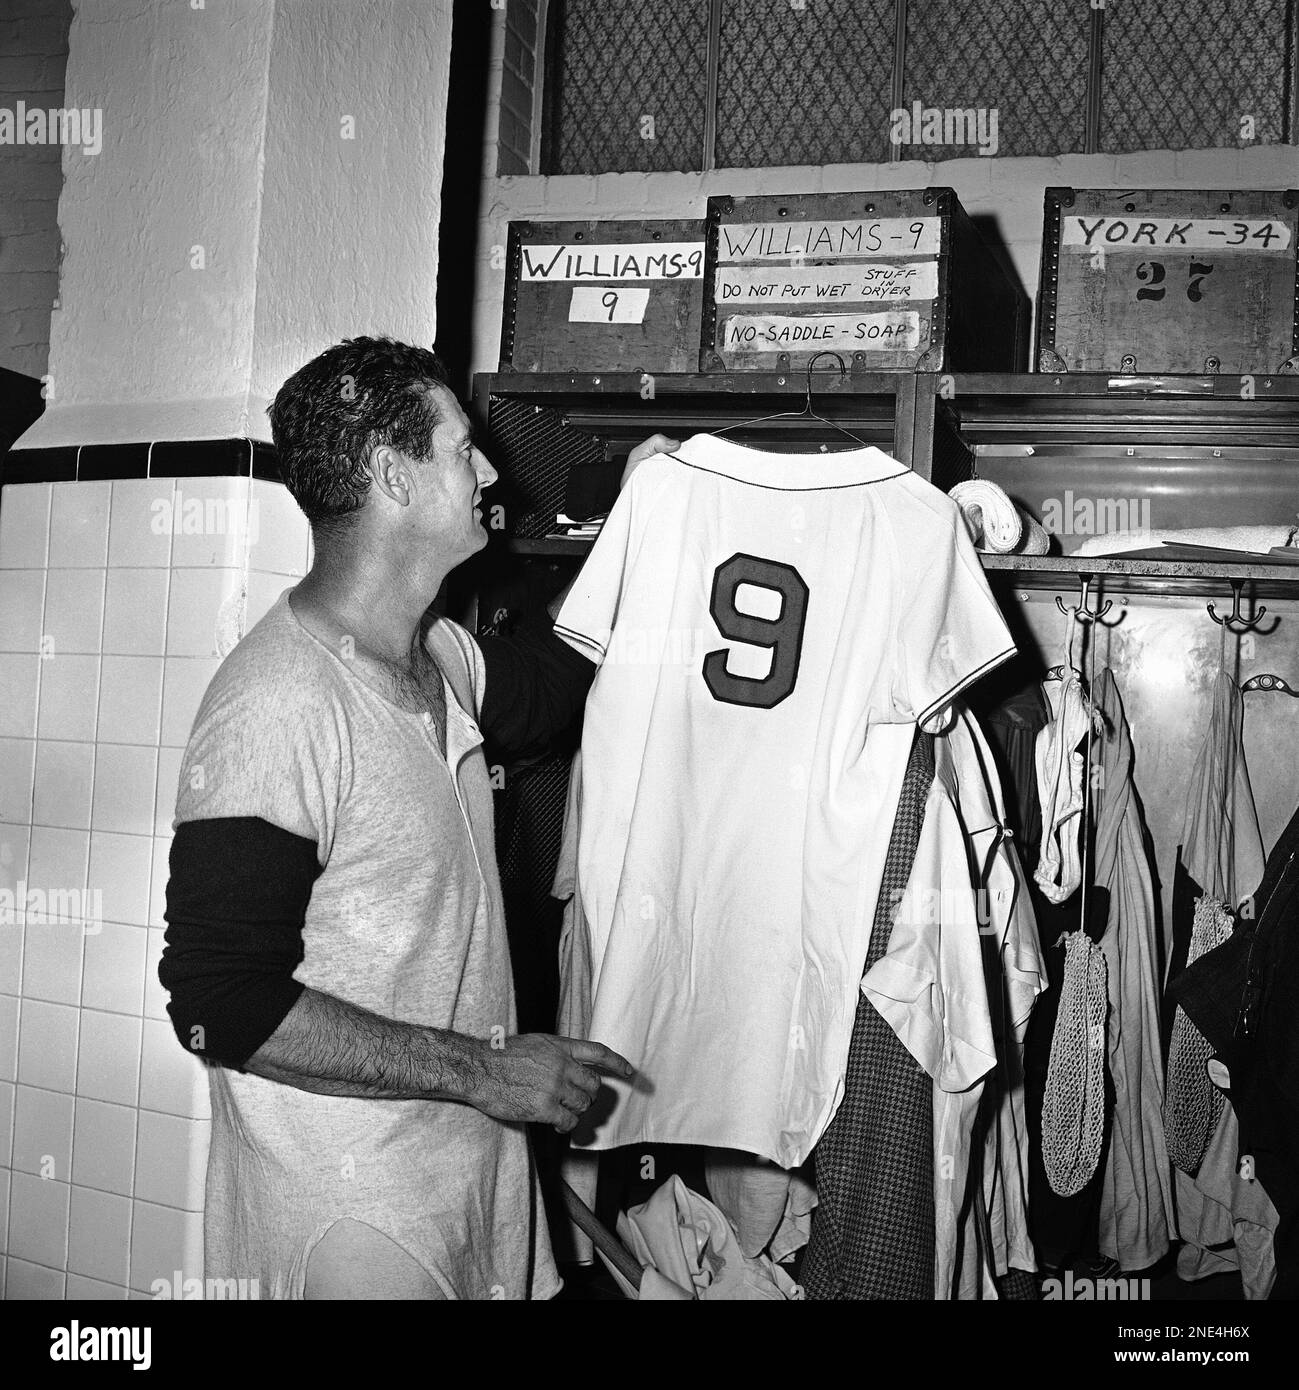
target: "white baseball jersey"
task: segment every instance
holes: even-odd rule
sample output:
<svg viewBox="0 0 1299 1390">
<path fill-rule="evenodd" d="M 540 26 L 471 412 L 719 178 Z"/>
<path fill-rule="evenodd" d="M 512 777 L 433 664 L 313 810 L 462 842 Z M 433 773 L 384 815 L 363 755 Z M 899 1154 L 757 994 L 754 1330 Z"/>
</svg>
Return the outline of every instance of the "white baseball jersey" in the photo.
<svg viewBox="0 0 1299 1390">
<path fill-rule="evenodd" d="M 701 434 L 640 466 L 623 490 L 558 617 L 556 632 L 599 663 L 585 715 L 578 879 L 590 933 L 593 974 L 592 1036 L 626 1056 L 641 1072 L 632 1084 L 614 1083 L 619 1101 L 592 1141 L 598 1149 L 639 1142 L 691 1143 L 747 1150 L 790 1168 L 808 1156 L 838 1103 L 882 869 L 916 722 L 939 726 L 955 694 L 1015 651 L 954 503 L 874 447 L 828 454 L 773 454 Z"/>
</svg>

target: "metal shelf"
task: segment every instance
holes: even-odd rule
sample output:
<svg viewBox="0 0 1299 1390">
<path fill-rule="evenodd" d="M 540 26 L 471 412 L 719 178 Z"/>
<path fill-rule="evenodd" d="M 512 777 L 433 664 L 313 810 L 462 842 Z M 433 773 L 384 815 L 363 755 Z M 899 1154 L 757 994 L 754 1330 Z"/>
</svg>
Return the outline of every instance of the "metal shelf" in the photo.
<svg viewBox="0 0 1299 1390">
<path fill-rule="evenodd" d="M 770 394 L 802 396 L 806 389 L 806 371 L 793 369 L 785 372 L 679 373 L 482 373 L 475 378 L 476 393 L 483 391 L 514 396 L 537 396 L 544 405 L 563 405 L 566 397 L 617 396 L 640 398 L 648 380 L 652 380 L 654 396 L 644 403 L 651 409 L 659 397 L 727 397 Z M 915 374 L 851 371 L 841 379 L 836 365 L 819 366 L 814 374 L 815 396 L 895 396 L 901 384 L 915 381 Z"/>
<path fill-rule="evenodd" d="M 1299 375 L 1253 376 L 1246 381 L 1240 376 L 1122 377 L 1105 374 L 1051 375 L 957 374 L 936 380 L 937 408 L 952 419 L 966 445 L 1006 442 L 1146 444 L 1209 446 L 1229 442 L 1237 447 L 1299 447 Z"/>
<path fill-rule="evenodd" d="M 1184 595 L 1210 598 L 1228 595 L 1232 584 L 1241 583 L 1243 592 L 1256 598 L 1299 599 L 1299 565 L 1202 561 L 1167 561 L 1087 556 L 1025 556 L 984 554 L 980 557 L 988 577 L 1021 589 L 1050 590 L 1075 587 L 1083 577 L 1093 580 L 1093 589 L 1102 594 Z"/>
<path fill-rule="evenodd" d="M 1073 589 L 1084 576 L 1092 580 L 1096 591 L 1106 594 L 1188 595 L 1209 598 L 1227 596 L 1233 583 L 1241 583 L 1244 594 L 1259 598 L 1299 600 L 1299 565 L 1142 560 L 1119 557 L 979 555 L 990 581 L 1030 590 Z M 514 538 L 507 543 L 512 552 L 526 556 L 582 558 L 591 548 L 591 540 Z"/>
<path fill-rule="evenodd" d="M 548 539 L 512 538 L 507 543 L 507 548 L 514 553 L 529 556 L 583 556 L 591 549 L 593 541 L 589 539 Z"/>
<path fill-rule="evenodd" d="M 1076 445 L 1092 481 L 1126 464 L 1137 478 L 1175 459 L 1182 483 L 1204 498 L 1247 484 L 1270 506 L 1299 474 L 1299 375 L 1257 375 L 1246 384 L 1240 376 L 1117 376 L 1113 374 L 857 373 L 841 379 L 833 368 L 816 374 L 816 410 L 882 446 L 944 490 L 968 475 L 976 457 L 1012 460 L 1033 454 L 1039 445 L 1057 471 L 1069 462 L 1067 445 Z M 640 374 L 494 374 L 475 379 L 479 401 L 502 395 L 562 415 L 562 425 L 603 440 L 606 458 L 616 453 L 615 440 L 638 438 L 647 427 L 684 434 L 797 407 L 806 379 L 798 372 L 655 375 L 653 396 L 643 400 Z M 1061 588 L 1089 575 L 1108 592 L 1216 597 L 1237 582 L 1248 596 L 1299 599 L 1299 568 L 1262 563 L 1057 556 L 988 556 L 982 558 L 990 579 L 1028 589 Z M 752 432 L 784 448 L 812 448 L 834 434 L 806 421 L 776 421 Z M 582 557 L 590 541 L 516 538 L 509 548 L 521 556 Z M 1233 471 L 1233 461 L 1247 461 L 1248 477 Z"/>
</svg>

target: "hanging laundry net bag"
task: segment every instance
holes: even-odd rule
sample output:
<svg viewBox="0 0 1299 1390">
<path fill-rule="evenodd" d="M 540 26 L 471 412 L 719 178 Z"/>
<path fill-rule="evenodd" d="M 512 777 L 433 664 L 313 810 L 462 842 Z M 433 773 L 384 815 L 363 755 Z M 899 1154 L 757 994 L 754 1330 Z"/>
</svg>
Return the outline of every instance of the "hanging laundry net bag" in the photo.
<svg viewBox="0 0 1299 1390">
<path fill-rule="evenodd" d="M 1101 949 L 1080 929 L 1064 936 L 1065 968 L 1043 1102 L 1042 1135 L 1044 1167 L 1053 1193 L 1070 1197 L 1083 1189 L 1096 1171 L 1103 1143 L 1105 1102 L 1104 1087 L 1105 1032 L 1108 1003 L 1106 961 Z"/>
</svg>

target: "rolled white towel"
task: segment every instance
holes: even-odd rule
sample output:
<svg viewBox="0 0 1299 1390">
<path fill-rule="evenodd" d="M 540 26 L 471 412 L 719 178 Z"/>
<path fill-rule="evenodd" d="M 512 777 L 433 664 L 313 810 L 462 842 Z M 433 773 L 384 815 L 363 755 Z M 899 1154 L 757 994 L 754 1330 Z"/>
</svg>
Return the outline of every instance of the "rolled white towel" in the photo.
<svg viewBox="0 0 1299 1390">
<path fill-rule="evenodd" d="M 1020 508 L 1023 525 L 1023 535 L 1015 553 L 1035 556 L 1048 554 L 1050 547 L 1050 537 L 1040 522 L 1029 513 Z"/>
<path fill-rule="evenodd" d="M 1011 499 L 997 484 L 986 480 L 972 480 L 959 483 L 950 490 L 949 495 L 961 510 L 973 543 L 978 548 L 996 553 L 1011 553 L 1019 543 L 1023 529 L 1020 515 Z"/>
<path fill-rule="evenodd" d="M 976 548 L 998 554 L 1013 553 L 1029 555 L 1046 555 L 1049 551 L 1049 536 L 1040 523 L 1029 513 L 1015 504 L 999 485 L 986 480 L 971 480 L 955 485 L 949 494 L 958 505 Z"/>
<path fill-rule="evenodd" d="M 1288 524 L 1280 525 L 1187 528 L 1128 532 L 1117 532 L 1091 537 L 1080 545 L 1075 553 L 1079 555 L 1111 555 L 1169 544 L 1184 544 L 1263 553 L 1275 546 L 1286 546 L 1297 528 Z"/>
</svg>

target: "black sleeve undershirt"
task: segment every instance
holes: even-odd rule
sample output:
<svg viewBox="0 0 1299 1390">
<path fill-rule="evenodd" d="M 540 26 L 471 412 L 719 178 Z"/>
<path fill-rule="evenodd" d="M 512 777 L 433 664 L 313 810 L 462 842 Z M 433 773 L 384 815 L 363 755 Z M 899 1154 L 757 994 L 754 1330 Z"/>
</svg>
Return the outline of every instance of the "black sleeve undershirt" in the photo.
<svg viewBox="0 0 1299 1390">
<path fill-rule="evenodd" d="M 168 1010 L 181 1045 L 210 1061 L 238 1069 L 269 1039 L 305 987 L 292 976 L 304 956 L 303 935 L 307 907 L 319 869 L 316 844 L 257 817 L 189 821 L 178 826 L 171 848 L 167 897 L 165 947 L 157 973 L 170 995 Z"/>
<path fill-rule="evenodd" d="M 555 635 L 549 615 L 543 611 L 526 616 L 511 636 L 482 636 L 477 638 L 486 666 L 486 683 L 480 718 L 483 735 L 495 754 L 506 759 L 536 758 L 549 751 L 580 714 L 596 671 L 594 664 Z"/>
<path fill-rule="evenodd" d="M 316 843 L 252 816 L 186 822 L 178 827 L 171 847 L 164 948 L 158 978 L 170 994 L 168 1011 L 181 1045 L 206 1059 L 238 1070 L 272 1035 L 305 987 L 292 976 L 304 956 L 303 937 L 306 911 L 319 868 Z M 595 666 L 556 636 L 545 612 L 526 618 L 513 636 L 479 638 L 487 675 L 480 719 L 484 735 L 499 756 L 521 759 L 543 755 L 578 716 L 594 676 Z"/>
</svg>

